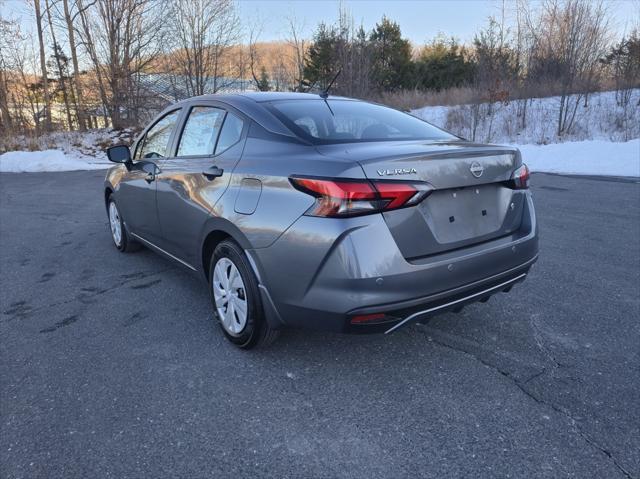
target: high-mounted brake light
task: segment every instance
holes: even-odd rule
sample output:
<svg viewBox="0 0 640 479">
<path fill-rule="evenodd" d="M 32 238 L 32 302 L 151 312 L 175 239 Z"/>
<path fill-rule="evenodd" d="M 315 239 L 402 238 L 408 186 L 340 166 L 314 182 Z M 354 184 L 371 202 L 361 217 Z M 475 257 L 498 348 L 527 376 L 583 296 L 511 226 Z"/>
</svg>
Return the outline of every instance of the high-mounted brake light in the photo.
<svg viewBox="0 0 640 479">
<path fill-rule="evenodd" d="M 355 179 L 333 179 L 302 177 L 291 177 L 290 181 L 295 188 L 316 198 L 316 202 L 305 214 L 309 216 L 336 217 L 347 217 L 381 212 L 416 205 L 425 198 L 434 188 L 427 183 L 418 182 L 384 181 L 374 181 Z"/>
<path fill-rule="evenodd" d="M 526 164 L 522 164 L 519 168 L 514 171 L 511 177 L 512 188 L 517 189 L 529 189 L 529 182 L 530 174 L 528 168 Z"/>
</svg>

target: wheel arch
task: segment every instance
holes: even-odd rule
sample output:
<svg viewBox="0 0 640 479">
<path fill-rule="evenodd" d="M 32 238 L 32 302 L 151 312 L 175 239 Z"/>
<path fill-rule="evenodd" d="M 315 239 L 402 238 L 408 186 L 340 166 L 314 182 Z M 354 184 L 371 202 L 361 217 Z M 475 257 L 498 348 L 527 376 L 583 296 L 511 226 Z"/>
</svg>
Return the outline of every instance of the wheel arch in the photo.
<svg viewBox="0 0 640 479">
<path fill-rule="evenodd" d="M 251 248 L 251 244 L 239 228 L 229 221 L 220 217 L 216 218 L 210 218 L 205 225 L 203 231 L 200 252 L 201 267 L 206 279 L 209 280 L 209 264 L 211 256 L 217 245 L 221 242 L 227 239 L 232 239 L 242 247 L 245 251 Z M 256 274 L 260 279 L 260 276 L 253 259 L 250 255 L 247 255 L 254 268 Z"/>
<path fill-rule="evenodd" d="M 109 185 L 105 187 L 104 193 L 104 197 L 105 207 L 107 210 L 108 211 L 109 202 L 109 198 L 110 198 L 114 191 L 112 187 Z"/>
</svg>

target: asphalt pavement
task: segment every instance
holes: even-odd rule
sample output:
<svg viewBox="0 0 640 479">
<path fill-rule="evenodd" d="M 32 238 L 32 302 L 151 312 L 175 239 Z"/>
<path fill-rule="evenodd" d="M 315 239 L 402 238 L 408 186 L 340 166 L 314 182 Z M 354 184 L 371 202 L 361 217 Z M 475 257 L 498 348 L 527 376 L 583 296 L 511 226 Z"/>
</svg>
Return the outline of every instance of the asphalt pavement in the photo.
<svg viewBox="0 0 640 479">
<path fill-rule="evenodd" d="M 471 305 L 458 314 L 446 314 L 388 336 L 354 336 L 288 331 L 268 349 L 243 352 L 230 345 L 212 319 L 206 285 L 200 277 L 146 249 L 122 255 L 111 244 L 102 197 L 103 172 L 0 174 L 0 476 L 4 478 L 105 478 L 346 477 L 350 478 L 445 477 L 565 477 L 640 478 L 640 183 L 633 181 L 534 174 L 533 187 L 541 234 L 540 258 L 526 282 L 484 304 Z"/>
</svg>

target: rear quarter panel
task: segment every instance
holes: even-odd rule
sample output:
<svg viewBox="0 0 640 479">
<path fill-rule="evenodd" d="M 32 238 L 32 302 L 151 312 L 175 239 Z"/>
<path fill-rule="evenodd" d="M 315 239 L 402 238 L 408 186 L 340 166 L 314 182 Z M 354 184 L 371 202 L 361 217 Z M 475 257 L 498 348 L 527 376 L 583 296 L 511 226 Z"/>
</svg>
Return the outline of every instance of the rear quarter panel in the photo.
<svg viewBox="0 0 640 479">
<path fill-rule="evenodd" d="M 313 204 L 314 198 L 295 189 L 288 180 L 291 175 L 325 176 L 330 177 L 342 176 L 356 178 L 364 178 L 364 172 L 356 162 L 330 159 L 319 154 L 313 146 L 284 141 L 279 137 L 273 137 L 267 134 L 258 136 L 254 133 L 248 137 L 243 156 L 236 167 L 228 188 L 223 197 L 214 207 L 213 214 L 227 219 L 240 229 L 249 242 L 252 248 L 267 248 L 297 219 Z M 247 195 L 256 196 L 256 192 L 247 190 L 248 182 L 253 189 L 258 187 L 258 181 L 260 190 L 256 207 L 248 209 L 243 206 L 247 201 Z"/>
</svg>

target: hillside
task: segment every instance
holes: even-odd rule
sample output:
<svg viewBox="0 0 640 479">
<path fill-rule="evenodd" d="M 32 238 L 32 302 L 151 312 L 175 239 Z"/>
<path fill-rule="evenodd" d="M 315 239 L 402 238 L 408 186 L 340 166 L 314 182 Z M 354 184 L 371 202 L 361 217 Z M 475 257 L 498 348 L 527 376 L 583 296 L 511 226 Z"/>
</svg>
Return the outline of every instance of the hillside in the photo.
<svg viewBox="0 0 640 479">
<path fill-rule="evenodd" d="M 634 89 L 626 109 L 617 104 L 614 91 L 589 94 L 587 107 L 582 99 L 576 110 L 575 121 L 571 132 L 558 139 L 556 132 L 559 103 L 559 97 L 533 98 L 502 103 L 474 105 L 442 106 L 431 106 L 413 110 L 412 114 L 463 137 L 481 142 L 521 144 L 544 144 L 586 140 L 625 141 L 640 137 L 640 89 Z M 473 121 L 475 112 L 478 112 L 479 119 L 476 124 L 475 138 L 473 138 Z M 526 103 L 526 119 L 524 127 L 522 114 Z"/>
</svg>

